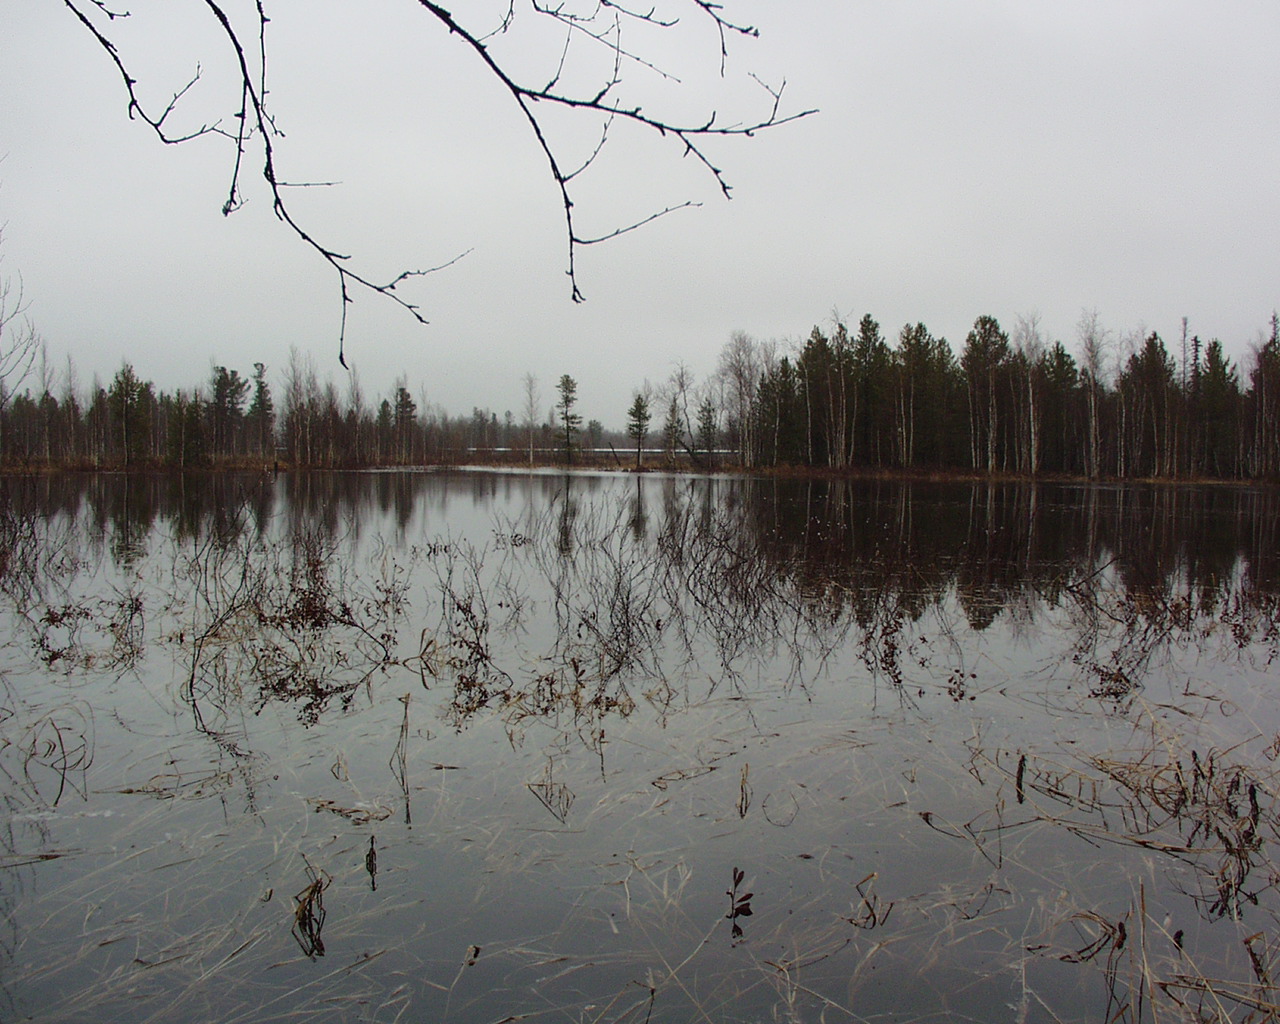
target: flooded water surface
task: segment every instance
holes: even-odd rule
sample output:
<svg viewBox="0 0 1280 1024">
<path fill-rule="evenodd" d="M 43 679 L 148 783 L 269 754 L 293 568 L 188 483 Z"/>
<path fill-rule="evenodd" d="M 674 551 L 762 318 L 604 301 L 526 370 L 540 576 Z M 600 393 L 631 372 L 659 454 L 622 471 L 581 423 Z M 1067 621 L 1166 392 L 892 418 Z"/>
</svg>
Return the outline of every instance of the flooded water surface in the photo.
<svg viewBox="0 0 1280 1024">
<path fill-rule="evenodd" d="M 49 1021 L 706 1022 L 1267 1020 L 1280 1013 L 1280 773 L 1280 498 L 1265 490 L 908 484 L 458 472 L 176 479 L 89 476 L 5 482 L 0 507 L 0 1019 Z"/>
</svg>

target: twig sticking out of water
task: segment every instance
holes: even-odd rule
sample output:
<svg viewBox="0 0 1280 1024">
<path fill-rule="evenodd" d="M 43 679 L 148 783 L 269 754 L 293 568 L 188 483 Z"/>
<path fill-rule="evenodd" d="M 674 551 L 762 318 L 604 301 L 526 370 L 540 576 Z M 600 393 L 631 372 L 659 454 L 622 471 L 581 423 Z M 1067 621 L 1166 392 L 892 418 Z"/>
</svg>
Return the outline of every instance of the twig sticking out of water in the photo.
<svg viewBox="0 0 1280 1024">
<path fill-rule="evenodd" d="M 754 892 L 739 893 L 739 888 L 745 878 L 745 873 L 735 865 L 732 875 L 732 888 L 725 893 L 730 897 L 730 909 L 726 916 L 732 923 L 731 934 L 734 940 L 742 939 L 743 931 L 738 922 L 739 918 L 752 916 L 753 912 L 750 900 L 754 897 Z"/>
<path fill-rule="evenodd" d="M 307 872 L 310 880 L 308 885 L 295 895 L 294 922 L 291 932 L 305 955 L 312 960 L 326 954 L 321 935 L 326 916 L 323 899 L 323 893 L 333 879 L 324 871 L 318 872 L 308 864 Z"/>
<path fill-rule="evenodd" d="M 566 784 L 554 780 L 553 767 L 550 760 L 545 769 L 543 777 L 539 782 L 526 783 L 527 787 L 550 813 L 562 824 L 566 823 L 568 814 L 576 797 Z"/>
<path fill-rule="evenodd" d="M 406 825 L 411 825 L 411 812 L 408 780 L 407 775 L 407 748 L 409 732 L 409 707 L 412 695 L 407 693 L 399 699 L 404 706 L 404 712 L 398 740 L 389 764 L 403 795 L 405 812 L 404 821 Z"/>
</svg>

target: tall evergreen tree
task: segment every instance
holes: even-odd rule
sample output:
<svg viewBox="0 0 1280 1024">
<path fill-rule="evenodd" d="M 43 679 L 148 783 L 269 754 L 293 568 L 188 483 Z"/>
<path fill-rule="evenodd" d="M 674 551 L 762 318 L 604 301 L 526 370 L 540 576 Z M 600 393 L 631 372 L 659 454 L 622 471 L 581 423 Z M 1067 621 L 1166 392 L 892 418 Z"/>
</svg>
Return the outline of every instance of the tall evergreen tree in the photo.
<svg viewBox="0 0 1280 1024">
<path fill-rule="evenodd" d="M 266 366 L 261 362 L 254 362 L 253 395 L 246 417 L 251 448 L 257 456 L 262 457 L 273 454 L 275 449 L 274 438 L 275 415 L 273 401 L 269 385 L 266 379 Z"/>
<path fill-rule="evenodd" d="M 208 456 L 205 432 L 206 410 L 198 392 L 190 395 L 179 389 L 175 397 L 161 404 L 168 406 L 166 449 L 168 463 L 180 469 L 192 469 L 205 465 Z"/>
<path fill-rule="evenodd" d="M 644 442 L 647 437 L 651 418 L 647 396 L 642 392 L 637 392 L 627 415 L 627 435 L 636 442 L 636 470 L 642 469 L 642 453 Z"/>
<path fill-rule="evenodd" d="M 250 382 L 242 378 L 236 370 L 229 370 L 224 366 L 216 366 L 210 381 L 210 398 L 208 409 L 212 453 L 217 457 L 225 457 L 237 453 L 244 413 L 243 408 L 250 389 Z"/>
<path fill-rule="evenodd" d="M 116 374 L 107 395 L 116 449 L 125 468 L 136 466 L 152 454 L 151 436 L 155 399 L 153 385 L 138 378 L 131 365 L 126 362 Z"/>
<path fill-rule="evenodd" d="M 582 416 L 572 411 L 577 399 L 577 382 L 569 374 L 563 374 L 558 383 L 557 390 L 560 396 L 556 406 L 558 415 L 560 430 L 559 440 L 565 454 L 566 463 L 572 466 L 573 454 L 582 422 Z"/>
<path fill-rule="evenodd" d="M 866 466 L 882 466 L 894 457 L 888 437 L 892 418 L 892 354 L 881 333 L 880 325 L 869 313 L 861 318 L 852 349 L 852 367 L 854 399 L 850 417 L 849 461 Z"/>
<path fill-rule="evenodd" d="M 1249 408 L 1252 424 L 1250 465 L 1254 475 L 1270 479 L 1280 476 L 1280 315 L 1272 313 L 1270 337 L 1254 350 L 1254 365 L 1250 373 Z"/>
<path fill-rule="evenodd" d="M 1055 342 L 1041 359 L 1043 392 L 1042 465 L 1047 472 L 1077 474 L 1085 472 L 1085 465 L 1080 456 L 1086 438 L 1079 418 L 1085 407 L 1081 401 L 1080 376 L 1074 359 L 1060 342 Z"/>
<path fill-rule="evenodd" d="M 1008 430 L 1001 412 L 1007 408 L 1003 385 L 1007 376 L 1010 353 L 1008 337 L 993 316 L 979 316 L 967 337 L 961 362 L 968 387 L 971 465 L 994 473 L 1001 465 L 999 460 L 1006 446 L 1002 443 L 1002 431 Z"/>
<path fill-rule="evenodd" d="M 1172 475 L 1175 469 L 1173 458 L 1174 425 L 1172 408 L 1176 385 L 1174 362 L 1157 333 L 1152 332 L 1126 362 L 1117 384 L 1121 406 L 1120 442 L 1123 459 L 1121 474 L 1142 477 Z"/>
<path fill-rule="evenodd" d="M 1206 349 L 1203 370 L 1196 375 L 1196 418 L 1203 447 L 1203 460 L 1199 470 L 1218 478 L 1228 478 L 1240 475 L 1240 423 L 1242 400 L 1238 372 L 1225 356 L 1220 340 L 1212 339 Z"/>
<path fill-rule="evenodd" d="M 394 425 L 394 459 L 397 464 L 404 465 L 412 461 L 415 453 L 414 439 L 417 420 L 417 405 L 407 387 L 407 378 L 402 378 L 396 385 L 393 415 Z"/>
</svg>

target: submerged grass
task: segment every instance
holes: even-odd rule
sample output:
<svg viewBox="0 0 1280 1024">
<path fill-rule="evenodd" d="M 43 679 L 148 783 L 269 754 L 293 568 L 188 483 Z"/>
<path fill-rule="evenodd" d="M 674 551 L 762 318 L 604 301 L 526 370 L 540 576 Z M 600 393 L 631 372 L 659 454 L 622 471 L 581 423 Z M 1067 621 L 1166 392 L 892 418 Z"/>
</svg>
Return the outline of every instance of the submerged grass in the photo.
<svg viewBox="0 0 1280 1024">
<path fill-rule="evenodd" d="M 969 566 L 975 580 L 949 583 L 932 565 L 891 568 L 892 558 L 805 560 L 795 538 L 757 528 L 753 511 L 699 504 L 669 486 L 651 530 L 639 495 L 613 506 L 557 496 L 544 516 L 497 522 L 492 541 L 447 537 L 394 558 L 380 546 L 367 566 L 334 539 L 303 529 L 284 542 L 249 536 L 194 545 L 170 577 L 186 587 L 158 601 L 142 582 L 119 591 L 139 597 L 80 617 L 64 593 L 16 626 L 36 669 L 13 661 L 0 715 L 0 758 L 9 817 L 0 898 L 16 937 L 0 950 L 12 1015 L 36 1019 L 644 1022 L 1013 1020 L 1246 1022 L 1280 1016 L 1279 717 L 1262 685 L 1274 642 L 1274 604 L 1188 599 L 1125 586 L 1103 557 L 1033 580 L 994 560 Z M 174 686 L 146 683 L 156 648 L 175 656 Z M 829 544 L 832 520 L 812 517 L 804 543 Z"/>
</svg>

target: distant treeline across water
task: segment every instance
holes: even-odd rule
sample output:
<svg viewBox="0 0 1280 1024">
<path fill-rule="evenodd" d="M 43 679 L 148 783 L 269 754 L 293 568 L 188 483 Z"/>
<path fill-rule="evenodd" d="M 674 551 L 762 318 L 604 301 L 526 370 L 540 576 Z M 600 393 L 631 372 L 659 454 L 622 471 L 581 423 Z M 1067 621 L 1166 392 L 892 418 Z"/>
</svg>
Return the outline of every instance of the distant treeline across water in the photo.
<svg viewBox="0 0 1280 1024">
<path fill-rule="evenodd" d="M 547 410 L 535 380 L 527 376 L 520 414 L 477 408 L 460 417 L 413 397 L 407 378 L 398 380 L 391 395 L 368 400 L 355 382 L 343 389 L 319 379 L 309 360 L 293 353 L 276 394 L 261 362 L 250 377 L 218 365 L 205 384 L 167 394 L 124 364 L 109 384 L 81 392 L 71 371 L 61 388 L 45 373 L 42 385 L 0 395 L 0 464 L 13 468 L 193 468 L 236 465 L 342 468 L 455 464 L 464 462 L 642 464 L 652 467 L 801 467 L 840 471 L 895 471 L 1122 479 L 1275 479 L 1280 476 L 1280 319 L 1272 317 L 1270 336 L 1254 348 L 1247 368 L 1227 360 L 1220 341 L 1184 337 L 1176 358 L 1156 332 L 1115 340 L 1089 315 L 1080 322 L 1080 357 L 1041 336 L 1036 318 L 1021 318 L 1010 334 L 993 317 L 978 317 L 957 358 L 946 338 L 935 338 L 923 324 L 906 325 L 892 346 L 875 320 L 866 315 L 855 328 L 814 329 L 805 343 L 789 350 L 736 333 L 722 349 L 717 371 L 699 383 L 681 366 L 660 386 L 639 388 L 621 431 L 573 413 L 577 384 L 568 374 L 560 379 L 561 401 Z"/>
</svg>

